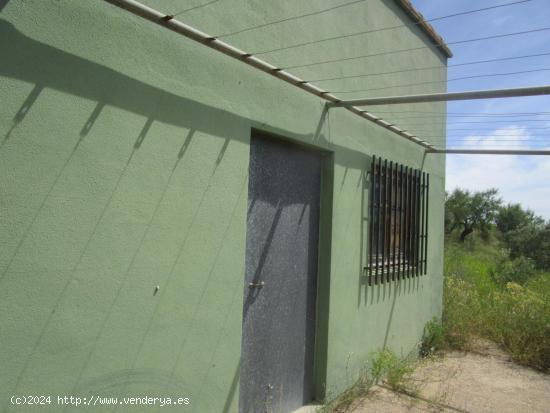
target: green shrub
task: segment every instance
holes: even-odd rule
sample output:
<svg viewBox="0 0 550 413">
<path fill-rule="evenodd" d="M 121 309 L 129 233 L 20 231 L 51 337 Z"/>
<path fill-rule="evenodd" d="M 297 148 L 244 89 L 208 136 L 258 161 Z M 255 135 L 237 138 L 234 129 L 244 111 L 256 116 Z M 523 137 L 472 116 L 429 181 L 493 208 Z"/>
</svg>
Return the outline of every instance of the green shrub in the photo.
<svg viewBox="0 0 550 413">
<path fill-rule="evenodd" d="M 463 279 L 459 279 L 451 276 L 445 279 L 444 290 L 444 309 L 442 318 L 445 334 L 445 341 L 449 347 L 459 349 L 467 349 L 471 337 L 479 335 L 483 328 L 483 320 L 481 316 L 481 298 L 478 292 L 474 286 Z"/>
<path fill-rule="evenodd" d="M 410 384 L 410 376 L 415 368 L 415 360 L 412 354 L 407 357 L 399 357 L 394 352 L 389 349 L 384 349 L 375 353 L 370 371 L 371 378 L 373 383 L 376 383 L 385 378 L 388 385 L 395 390 L 410 393 L 414 391 Z"/>
<path fill-rule="evenodd" d="M 499 285 L 503 286 L 510 282 L 511 282 L 523 285 L 537 273 L 534 262 L 529 258 L 521 256 L 513 260 L 502 259 L 490 273 L 492 279 Z"/>
<path fill-rule="evenodd" d="M 428 322 L 425 327 L 422 342 L 421 340 L 420 346 L 419 353 L 421 357 L 427 357 L 431 355 L 435 354 L 441 351 L 445 348 L 445 333 L 443 325 L 437 318 L 434 318 Z"/>
<path fill-rule="evenodd" d="M 506 259 L 507 253 L 493 245 L 487 245 L 477 250 L 469 251 L 467 246 L 462 247 L 452 244 L 447 248 L 443 300 L 444 305 L 442 318 L 444 345 L 452 348 L 468 349 L 473 337 L 484 337 L 494 341 L 510 353 L 517 362 L 550 372 L 550 274 L 536 274 L 529 260 L 522 258 L 511 261 Z"/>
<path fill-rule="evenodd" d="M 493 310 L 487 314 L 487 328 L 489 337 L 508 351 L 517 362 L 544 370 L 550 370 L 550 302 L 539 293 L 515 283 L 507 283 L 505 290 L 495 292 L 492 299 Z"/>
</svg>

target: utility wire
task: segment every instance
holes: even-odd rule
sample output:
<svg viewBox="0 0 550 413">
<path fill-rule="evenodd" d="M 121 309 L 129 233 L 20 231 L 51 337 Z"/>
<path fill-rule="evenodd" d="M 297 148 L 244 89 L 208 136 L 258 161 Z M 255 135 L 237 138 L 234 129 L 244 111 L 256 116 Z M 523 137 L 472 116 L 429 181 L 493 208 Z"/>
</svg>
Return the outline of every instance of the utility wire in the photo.
<svg viewBox="0 0 550 413">
<path fill-rule="evenodd" d="M 452 131 L 450 132 L 457 131 L 495 131 L 494 127 L 492 128 L 457 128 L 447 129 L 447 131 Z M 527 131 L 531 130 L 550 129 L 550 127 L 521 127 L 522 130 L 526 130 Z M 420 133 L 425 132 L 430 132 L 433 130 L 423 130 L 415 129 L 415 131 Z"/>
<path fill-rule="evenodd" d="M 444 138 L 436 138 L 424 135 L 420 135 L 419 138 L 426 139 L 430 140 L 434 142 L 442 141 L 451 142 L 483 142 L 488 141 L 493 142 L 491 141 L 498 142 L 531 142 L 539 144 L 550 143 L 550 141 L 548 138 L 540 139 L 500 139 L 484 138 L 480 139 L 475 137 L 462 139 L 449 139 L 445 140 Z"/>
<path fill-rule="evenodd" d="M 526 122 L 546 122 L 550 123 L 550 119 L 535 119 L 513 120 L 506 119 L 504 120 L 490 120 L 468 121 L 452 120 L 452 124 L 448 121 L 436 119 L 432 120 L 424 121 L 420 124 L 426 124 L 426 122 L 431 123 L 440 123 L 448 125 L 465 124 L 475 124 L 498 123 L 503 123 Z M 385 117 L 388 121 L 397 119 L 398 118 L 387 117 Z M 414 120 L 417 118 L 408 118 Z"/>
<path fill-rule="evenodd" d="M 529 134 L 527 137 L 525 134 L 488 134 L 487 136 L 498 138 L 502 137 L 521 138 L 541 138 L 545 139 L 550 138 L 550 134 L 537 134 L 533 135 Z M 459 135 L 453 135 L 451 136 L 447 135 L 446 139 L 458 139 L 462 138 L 469 137 L 469 135 L 461 134 Z M 443 136 L 441 135 L 425 135 L 426 134 L 422 135 L 424 136 L 435 138 Z"/>
<path fill-rule="evenodd" d="M 277 51 L 290 49 L 306 45 L 315 44 L 328 41 L 358 36 L 360 35 L 383 31 L 392 30 L 405 27 L 414 27 L 423 23 L 420 21 L 415 23 L 404 24 L 383 28 L 357 32 L 345 35 L 340 35 L 297 44 L 289 46 L 263 51 L 252 52 L 252 54 L 258 55 L 271 53 Z M 519 4 L 529 2 L 534 0 L 520 0 L 522 1 L 517 1 L 488 7 L 461 12 L 429 19 L 425 19 L 424 22 L 432 22 L 449 18 L 475 13 Z M 438 44 L 438 46 L 442 46 L 445 44 Z"/>
<path fill-rule="evenodd" d="M 467 118 L 471 117 L 475 118 L 482 117 L 495 118 L 527 116 L 549 116 L 550 112 L 535 112 L 513 113 L 498 113 L 468 112 L 447 112 L 413 111 L 369 111 L 372 115 L 386 117 L 386 115 L 391 116 L 395 119 L 410 119 L 441 117 L 443 116 L 460 118 L 464 117 Z M 400 114 L 408 114 L 410 115 L 417 114 L 413 116 L 403 116 Z M 393 115 L 399 115 L 394 117 Z"/>
<path fill-rule="evenodd" d="M 550 112 L 447 112 L 425 111 L 408 110 L 402 111 L 384 111 L 378 110 L 375 112 L 370 111 L 370 113 L 392 114 L 399 113 L 406 113 L 413 114 L 411 113 L 423 114 L 444 115 L 467 116 L 517 116 L 540 115 L 550 115 Z"/>
<path fill-rule="evenodd" d="M 518 148 L 517 147 L 518 145 L 513 146 L 515 145 L 508 143 L 506 143 L 503 145 L 496 143 L 489 143 L 491 146 L 488 147 L 483 145 L 483 149 L 489 148 L 492 146 L 497 147 L 501 148 L 505 148 L 509 146 Z M 521 147 L 530 148 L 545 148 L 550 146 L 546 144 L 538 145 L 527 144 L 529 145 L 520 145 Z M 481 145 L 464 145 L 463 147 L 461 143 L 461 149 L 480 149 Z M 428 140 L 423 141 L 429 143 L 441 144 L 444 143 L 431 142 Z M 455 144 L 458 145 L 460 144 Z"/>
<path fill-rule="evenodd" d="M 550 52 L 519 56 L 507 57 L 483 60 L 461 63 L 448 65 L 445 67 L 440 65 L 438 66 L 432 66 L 406 69 L 384 72 L 362 74 L 328 78 L 312 79 L 307 82 L 318 82 L 365 77 L 377 76 L 400 73 L 423 70 L 437 69 L 446 70 L 447 68 L 487 63 L 503 61 L 515 60 L 538 57 L 546 56 L 550 55 Z"/>
<path fill-rule="evenodd" d="M 327 60 L 304 64 L 283 67 L 283 69 L 292 69 L 320 65 L 320 64 L 333 63 L 354 60 L 371 57 L 381 56 L 425 49 L 430 47 L 426 46 L 418 46 L 418 47 L 381 52 L 358 56 Z M 520 35 L 545 31 L 550 30 L 550 26 L 541 28 L 523 31 L 507 33 L 496 35 L 461 40 L 447 43 L 447 45 L 454 45 L 500 38 Z M 443 45 L 443 42 L 435 45 Z M 279 50 L 284 50 L 284 48 L 280 48 Z"/>
<path fill-rule="evenodd" d="M 219 38 L 223 38 L 228 37 L 246 32 L 251 31 L 285 22 L 291 21 L 303 18 L 321 14 L 329 12 L 334 10 L 352 5 L 359 3 L 365 2 L 367 0 L 356 0 L 350 2 L 317 11 L 295 16 L 273 21 L 262 24 L 256 26 L 250 27 L 235 31 L 216 35 L 213 37 Z"/>
<path fill-rule="evenodd" d="M 220 0 L 211 0 L 211 1 L 188 8 L 176 13 L 172 15 L 172 18 L 190 11 L 208 6 L 209 5 L 217 2 Z"/>
<path fill-rule="evenodd" d="M 418 138 L 429 140 L 433 142 L 445 142 L 449 143 L 468 142 L 486 142 L 484 141 L 495 142 L 511 143 L 518 142 L 531 142 L 539 144 L 550 143 L 550 138 L 536 139 L 495 139 L 487 137 L 488 138 L 471 137 L 460 139 L 447 139 L 440 137 L 435 137 L 423 135 L 419 135 Z"/>
<path fill-rule="evenodd" d="M 481 140 L 486 140 L 508 142 L 508 141 L 512 142 L 519 141 L 517 142 L 526 141 L 550 141 L 550 137 L 548 135 L 544 136 L 539 136 L 525 137 L 525 135 L 507 135 L 510 136 L 517 136 L 510 139 L 508 138 L 504 139 L 497 138 L 492 135 L 488 135 L 487 137 L 481 137 Z M 434 140 L 446 140 L 447 142 L 452 141 L 459 141 L 480 140 L 479 137 L 464 136 L 456 137 L 447 137 L 446 139 L 440 136 L 436 136 L 422 135 L 423 138 L 428 138 Z"/>
<path fill-rule="evenodd" d="M 446 115 L 447 122 L 453 122 L 463 118 L 471 118 L 478 119 L 482 118 L 495 119 L 506 119 L 510 122 L 517 122 L 524 121 L 530 119 L 510 119 L 512 118 L 516 118 L 520 116 L 550 116 L 548 115 L 542 115 L 533 114 L 529 115 L 515 115 L 511 116 L 503 115 L 498 116 L 496 115 L 492 116 L 486 115 Z M 424 115 L 408 116 L 388 114 L 381 117 L 390 117 L 395 120 L 397 119 L 402 120 L 425 119 L 438 119 L 445 116 L 444 114 L 438 115 Z M 382 116 L 375 113 L 374 114 L 371 110 L 370 113 L 376 116 Z M 543 119 L 538 120 L 546 120 L 550 122 L 550 118 Z"/>
<path fill-rule="evenodd" d="M 526 70 L 513 72 L 484 74 L 460 77 L 443 80 L 428 81 L 406 84 L 401 84 L 383 87 L 366 89 L 352 90 L 336 91 L 332 91 L 332 93 L 348 93 L 367 92 L 374 91 L 391 89 L 396 88 L 418 86 L 428 84 L 436 84 L 477 78 L 494 77 L 515 75 L 522 74 L 532 73 L 546 71 L 550 71 L 550 68 L 539 68 L 541 69 Z"/>
</svg>

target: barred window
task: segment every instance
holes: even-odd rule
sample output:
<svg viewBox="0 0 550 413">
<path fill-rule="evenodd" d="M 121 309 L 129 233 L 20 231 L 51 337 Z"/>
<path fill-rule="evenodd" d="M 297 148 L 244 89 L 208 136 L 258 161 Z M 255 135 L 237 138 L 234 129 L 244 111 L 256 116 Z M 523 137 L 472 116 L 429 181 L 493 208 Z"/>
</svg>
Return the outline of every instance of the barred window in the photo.
<svg viewBox="0 0 550 413">
<path fill-rule="evenodd" d="M 382 283 L 406 278 L 417 277 L 426 273 L 427 255 L 427 250 L 429 183 L 429 174 L 400 164 L 373 156 L 370 174 L 370 182 L 367 265 L 365 269 L 369 285 Z"/>
</svg>

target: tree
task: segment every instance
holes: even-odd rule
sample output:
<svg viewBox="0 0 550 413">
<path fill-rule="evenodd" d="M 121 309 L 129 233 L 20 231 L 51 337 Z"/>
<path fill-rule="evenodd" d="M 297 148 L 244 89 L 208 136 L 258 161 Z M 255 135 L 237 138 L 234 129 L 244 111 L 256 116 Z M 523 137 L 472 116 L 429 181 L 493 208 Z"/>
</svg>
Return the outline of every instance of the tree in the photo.
<svg viewBox="0 0 550 413">
<path fill-rule="evenodd" d="M 510 250 L 510 257 L 515 260 L 526 257 L 534 262 L 536 267 L 540 269 L 550 269 L 550 222 L 546 225 L 543 218 L 535 215 L 532 211 L 523 209 L 520 204 L 509 204 L 500 208 L 496 217 L 496 225 L 503 235 L 503 239 Z"/>
<path fill-rule="evenodd" d="M 465 238 L 475 230 L 481 231 L 482 236 L 487 236 L 489 229 L 494 222 L 496 214 L 501 205 L 501 200 L 497 197 L 498 189 L 493 189 L 472 193 L 467 190 L 457 189 L 450 195 L 447 195 L 445 204 L 446 212 L 446 230 L 448 234 L 457 228 L 461 228 L 460 241 L 464 242 Z"/>
<path fill-rule="evenodd" d="M 539 224 L 531 224 L 506 233 L 505 240 L 510 250 L 510 257 L 513 259 L 523 256 L 527 257 L 533 260 L 537 268 L 545 270 L 550 270 L 550 222 L 545 225 Z"/>
<path fill-rule="evenodd" d="M 495 220 L 498 230 L 504 234 L 508 233 L 508 232 L 517 230 L 528 225 L 540 225 L 544 224 L 543 218 L 536 216 L 533 211 L 527 209 L 523 209 L 520 204 L 510 204 L 501 207 L 498 211 Z"/>
</svg>

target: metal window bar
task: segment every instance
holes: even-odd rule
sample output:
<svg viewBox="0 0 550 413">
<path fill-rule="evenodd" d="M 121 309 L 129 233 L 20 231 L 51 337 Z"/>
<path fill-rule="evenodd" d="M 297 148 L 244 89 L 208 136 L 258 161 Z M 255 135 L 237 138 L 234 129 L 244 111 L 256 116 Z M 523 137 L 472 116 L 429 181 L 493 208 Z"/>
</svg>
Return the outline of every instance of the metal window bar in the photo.
<svg viewBox="0 0 550 413">
<path fill-rule="evenodd" d="M 373 156 L 370 170 L 369 221 L 369 229 L 366 273 L 368 277 L 368 285 L 388 282 L 407 278 L 418 277 L 426 273 L 427 263 L 428 203 L 429 181 L 429 174 L 397 163 L 393 161 L 384 160 L 380 157 Z"/>
<path fill-rule="evenodd" d="M 420 272 L 420 253 L 419 249 L 420 247 L 421 233 L 420 220 L 421 222 L 420 211 L 422 201 L 421 196 L 421 176 L 422 172 L 418 169 L 416 176 L 416 180 L 417 188 L 416 193 L 417 199 L 416 212 L 416 231 L 415 262 L 415 276 L 419 278 Z"/>
<path fill-rule="evenodd" d="M 381 193 L 382 194 L 381 203 L 382 212 L 381 217 L 381 228 L 382 232 L 381 237 L 381 248 L 382 252 L 380 266 L 379 264 L 381 282 L 384 283 L 384 270 L 386 258 L 386 229 L 387 225 L 386 221 L 387 213 L 387 171 L 388 161 L 384 159 L 383 171 L 381 177 L 382 186 Z"/>
<path fill-rule="evenodd" d="M 414 242 L 414 247 L 413 251 L 414 259 L 414 264 L 413 273 L 414 277 L 418 277 L 418 240 L 419 242 L 418 234 L 419 236 L 418 229 L 418 218 L 419 220 L 418 213 L 419 199 L 418 188 L 419 190 L 418 179 L 419 171 L 415 170 L 414 173 L 414 181 L 415 187 L 414 196 L 415 200 L 414 205 L 414 232 L 415 234 L 413 238 Z"/>
<path fill-rule="evenodd" d="M 398 198 L 398 173 L 397 164 L 394 164 L 394 170 L 392 174 L 394 181 L 394 191 L 395 195 L 393 209 L 393 248 L 392 255 L 393 259 L 392 274 L 392 281 L 395 281 L 396 271 L 396 267 L 398 263 L 396 252 L 397 252 L 396 246 L 397 244 L 397 230 Z"/>
<path fill-rule="evenodd" d="M 410 279 L 411 267 L 411 255 L 412 247 L 411 249 L 412 233 L 412 188 L 412 168 L 408 168 L 407 179 L 407 189 L 408 193 L 407 198 L 407 214 L 408 218 L 407 225 L 407 239 L 406 256 L 407 260 L 406 277 Z"/>
<path fill-rule="evenodd" d="M 411 276 L 412 278 L 416 277 L 416 246 L 417 240 L 416 235 L 416 206 L 417 202 L 416 191 L 416 175 L 417 171 L 413 168 L 412 175 L 412 183 L 413 189 L 411 203 L 412 201 L 412 205 L 411 212 L 412 218 L 411 233 L 412 231 L 411 240 Z"/>
<path fill-rule="evenodd" d="M 374 214 L 375 198 L 374 200 L 376 183 L 375 174 L 376 156 L 373 156 L 371 164 L 371 168 L 369 184 L 370 184 L 369 201 L 370 205 L 369 210 L 369 228 L 368 255 L 367 259 L 368 265 L 368 281 L 369 285 L 372 285 L 373 261 L 373 257 L 374 223 Z"/>
<path fill-rule="evenodd" d="M 382 192 L 382 161 L 379 157 L 378 164 L 378 198 L 377 207 L 378 205 L 377 214 L 377 237 L 376 241 L 375 272 L 375 283 L 378 284 L 379 280 L 379 268 L 380 246 L 381 224 L 382 224 L 381 220 Z"/>
<path fill-rule="evenodd" d="M 426 195 L 426 173 L 422 171 L 420 186 L 420 198 L 423 200 L 420 204 L 421 211 L 420 209 L 420 275 L 424 275 L 424 241 L 426 237 L 426 233 L 424 231 L 424 225 L 426 221 L 424 217 L 424 211 Z"/>
<path fill-rule="evenodd" d="M 405 198 L 407 194 L 405 190 L 406 189 L 405 185 L 406 181 L 405 177 L 407 176 L 407 168 L 401 165 L 401 181 L 399 189 L 401 193 L 401 201 L 399 205 L 399 218 L 400 222 L 399 227 L 399 276 L 398 278 L 399 280 L 403 278 L 403 270 L 405 267 L 405 257 L 404 253 L 405 243 Z"/>
<path fill-rule="evenodd" d="M 426 208 L 425 217 L 426 221 L 425 226 L 425 234 L 424 257 L 425 261 L 424 266 L 424 273 L 427 273 L 427 259 L 428 243 L 429 239 L 428 235 L 429 211 L 429 174 L 427 174 L 426 179 L 426 197 L 425 202 Z"/>
<path fill-rule="evenodd" d="M 386 184 L 386 203 L 385 207 L 386 211 L 386 218 L 384 221 L 384 226 L 386 230 L 384 232 L 384 236 L 385 240 L 384 245 L 384 249 L 386 249 L 386 274 L 385 281 L 388 282 L 390 281 L 390 273 L 391 257 L 390 253 L 391 249 L 391 239 L 390 235 L 391 233 L 391 216 L 392 196 L 392 192 L 393 188 L 392 181 L 393 161 L 390 161 L 389 169 L 386 169 L 386 180 L 384 181 Z"/>
</svg>

